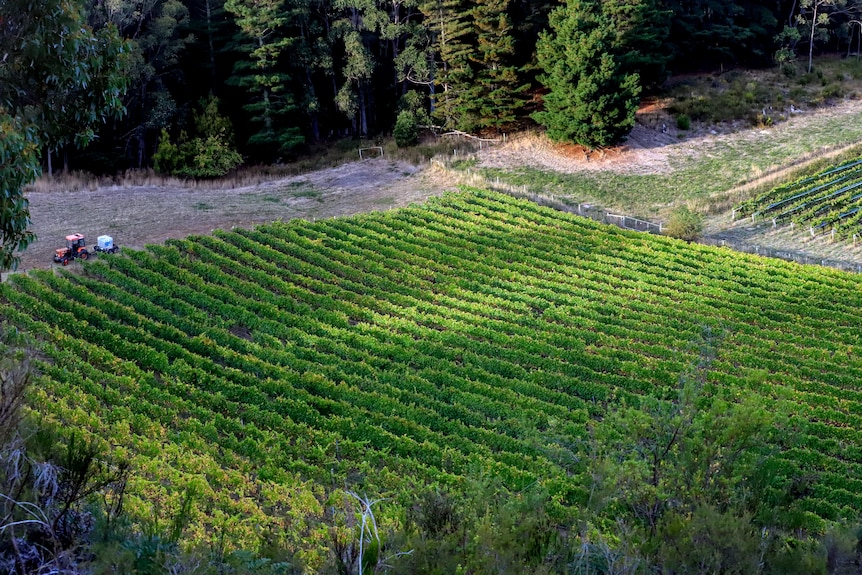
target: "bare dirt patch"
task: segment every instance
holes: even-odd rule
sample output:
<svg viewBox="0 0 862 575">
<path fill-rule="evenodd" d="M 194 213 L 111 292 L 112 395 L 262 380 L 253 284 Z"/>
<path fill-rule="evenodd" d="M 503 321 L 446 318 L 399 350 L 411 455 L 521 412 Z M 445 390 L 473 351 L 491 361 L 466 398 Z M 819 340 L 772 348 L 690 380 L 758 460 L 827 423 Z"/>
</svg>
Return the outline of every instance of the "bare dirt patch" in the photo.
<svg viewBox="0 0 862 575">
<path fill-rule="evenodd" d="M 91 246 L 98 235 L 110 234 L 121 247 L 136 248 L 173 238 L 294 218 L 313 220 L 400 207 L 455 189 L 459 183 L 483 184 L 461 173 L 439 168 L 434 162 L 427 168 L 385 158 L 376 158 L 300 175 L 249 185 L 230 186 L 225 180 L 211 187 L 171 185 L 111 186 L 75 191 L 44 191 L 37 186 L 29 191 L 33 230 L 40 239 L 24 252 L 20 270 L 51 267 L 53 250 L 63 244 L 64 235 L 75 232 L 85 233 Z M 538 133 L 520 134 L 506 144 L 481 151 L 477 156 L 480 166 L 507 169 L 529 166 L 565 173 L 606 171 L 629 174 L 662 174 L 676 168 L 680 162 L 713 154 L 716 147 L 742 140 L 765 143 L 763 130 L 726 126 L 696 126 L 694 130 L 681 133 L 658 105 L 642 108 L 639 121 L 625 145 L 611 149 L 590 152 L 575 146 L 557 146 Z M 706 232 L 710 240 L 731 242 L 743 246 L 776 250 L 791 250 L 800 254 L 862 263 L 862 248 L 808 236 L 801 230 L 775 229 L 767 224 L 753 226 L 731 220 L 729 212 L 709 217 Z M 806 130 L 825 117 L 857 116 L 862 110 L 862 101 L 851 100 L 830 108 L 799 114 L 770 129 L 784 131 Z M 726 192 L 736 197 L 740 189 Z"/>
<path fill-rule="evenodd" d="M 208 234 L 217 229 L 227 229 L 296 218 L 315 220 L 375 210 L 384 210 L 421 202 L 456 187 L 454 176 L 433 167 L 424 169 L 408 163 L 380 158 L 350 163 L 333 168 L 249 186 L 227 189 L 168 186 L 114 186 L 75 191 L 28 191 L 33 229 L 39 239 L 24 252 L 19 270 L 51 267 L 53 249 L 62 246 L 66 234 L 80 232 L 87 236 L 89 245 L 95 244 L 96 236 L 108 234 L 123 248 L 139 248 L 171 238 L 179 238 L 194 234 Z"/>
<path fill-rule="evenodd" d="M 590 151 L 581 147 L 555 144 L 542 134 L 530 132 L 515 136 L 506 145 L 491 149 L 481 155 L 480 167 L 505 168 L 532 166 L 567 173 L 610 171 L 627 174 L 663 174 L 671 170 L 675 162 L 685 158 L 697 158 L 709 153 L 711 148 L 742 141 L 763 142 L 770 134 L 808 130 L 811 125 L 822 122 L 826 118 L 838 117 L 862 112 L 862 100 L 848 100 L 834 106 L 809 111 L 797 110 L 788 120 L 766 130 L 748 126 L 741 122 L 712 125 L 694 124 L 690 130 L 679 130 L 670 115 L 653 103 L 638 110 L 637 123 L 624 144 L 614 148 Z"/>
</svg>

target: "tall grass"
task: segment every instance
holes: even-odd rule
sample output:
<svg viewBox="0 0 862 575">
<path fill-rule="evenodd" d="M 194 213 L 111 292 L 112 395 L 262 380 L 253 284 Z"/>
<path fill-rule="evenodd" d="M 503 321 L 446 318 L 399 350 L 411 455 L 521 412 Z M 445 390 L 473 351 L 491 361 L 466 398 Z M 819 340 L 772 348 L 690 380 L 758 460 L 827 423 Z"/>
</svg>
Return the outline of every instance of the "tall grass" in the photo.
<svg viewBox="0 0 862 575">
<path fill-rule="evenodd" d="M 183 179 L 156 173 L 151 169 L 132 169 L 115 175 L 97 175 L 81 171 L 59 172 L 51 176 L 44 174 L 26 188 L 31 192 L 70 192 L 114 186 L 127 187 L 170 187 L 224 190 L 257 185 L 268 181 L 295 176 L 323 169 L 335 167 L 360 160 L 359 148 L 382 147 L 382 159 L 407 162 L 416 165 L 426 165 L 435 157 L 465 157 L 475 152 L 476 147 L 471 141 L 461 138 L 439 137 L 428 134 L 418 145 L 407 148 L 398 148 L 392 138 L 382 138 L 374 141 L 351 139 L 340 140 L 331 144 L 310 147 L 304 154 L 289 162 L 268 165 L 248 163 L 223 178 L 203 180 Z"/>
</svg>

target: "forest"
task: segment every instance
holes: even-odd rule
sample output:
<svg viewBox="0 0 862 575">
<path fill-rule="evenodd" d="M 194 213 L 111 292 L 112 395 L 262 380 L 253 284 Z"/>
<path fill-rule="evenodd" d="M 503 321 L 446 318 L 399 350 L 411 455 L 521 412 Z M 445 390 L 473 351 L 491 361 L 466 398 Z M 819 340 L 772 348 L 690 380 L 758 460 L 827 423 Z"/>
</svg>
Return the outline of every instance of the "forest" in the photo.
<svg viewBox="0 0 862 575">
<path fill-rule="evenodd" d="M 96 36 L 111 37 L 120 72 L 118 99 L 123 112 L 97 128 L 88 146 L 67 137 L 42 144 L 42 163 L 49 171 L 64 167 L 106 173 L 155 166 L 163 171 L 205 177 L 210 173 L 182 172 L 183 156 L 222 159 L 229 168 L 241 162 L 254 165 L 288 160 L 312 146 L 345 137 L 366 138 L 406 133 L 408 142 L 419 125 L 494 135 L 541 122 L 553 137 L 601 146 L 621 140 L 628 132 L 638 98 L 656 91 L 670 75 L 742 67 L 784 66 L 789 74 L 806 66 L 810 55 L 825 52 L 850 52 L 859 40 L 859 4 L 851 0 L 569 0 L 565 3 L 531 0 L 82 0 L 63 2 L 41 0 L 1 22 L 7 50 L 30 18 L 36 20 L 59 9 L 71 10 Z M 600 117 L 607 126 L 592 126 L 585 135 L 570 127 L 555 128 L 553 114 L 573 115 L 560 102 L 579 102 L 575 116 Z M 614 102 L 589 107 L 605 95 Z"/>
</svg>

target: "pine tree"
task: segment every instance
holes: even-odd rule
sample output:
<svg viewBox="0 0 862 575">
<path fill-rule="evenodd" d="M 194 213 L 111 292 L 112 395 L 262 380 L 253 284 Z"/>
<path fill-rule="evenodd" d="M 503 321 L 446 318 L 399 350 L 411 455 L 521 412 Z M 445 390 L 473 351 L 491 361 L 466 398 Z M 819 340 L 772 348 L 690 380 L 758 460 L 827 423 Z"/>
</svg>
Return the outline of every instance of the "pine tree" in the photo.
<svg viewBox="0 0 862 575">
<path fill-rule="evenodd" d="M 723 64 L 737 62 L 740 57 L 750 61 L 757 57 L 755 46 L 752 42 L 756 28 L 752 26 L 746 17 L 746 10 L 756 8 L 757 1 L 739 2 L 735 0 L 667 0 L 666 4 L 673 12 L 671 33 L 669 39 L 676 69 L 702 69 L 706 66 L 719 66 Z M 770 45 L 777 30 L 770 35 L 766 35 L 763 40 Z"/>
<path fill-rule="evenodd" d="M 466 0 L 430 0 L 421 6 L 433 39 L 432 46 L 439 60 L 435 62 L 434 77 L 434 106 L 433 117 L 452 129 L 463 127 L 466 119 L 466 112 L 465 108 L 469 95 L 468 91 L 474 79 L 474 73 L 469 61 L 475 42 L 469 10 Z"/>
<path fill-rule="evenodd" d="M 545 73 L 540 78 L 549 91 L 544 98 L 544 110 L 532 116 L 547 129 L 548 136 L 554 140 L 573 142 L 592 148 L 608 146 L 621 142 L 633 128 L 640 90 L 638 75 L 621 73 L 619 64 L 609 50 L 612 45 L 614 32 L 608 19 L 602 15 L 599 0 L 568 0 L 567 4 L 554 11 L 550 18 L 550 30 L 541 36 L 538 46 L 538 61 Z"/>
<path fill-rule="evenodd" d="M 474 63 L 474 76 L 472 84 L 468 89 L 462 130 L 469 131 L 492 127 L 498 129 L 516 122 L 518 112 L 523 106 L 523 94 L 528 85 L 519 85 L 519 76 L 517 68 L 512 64 L 515 48 L 512 26 L 507 13 L 509 0 L 476 0 L 476 7 L 471 11 L 478 45 L 469 59 Z"/>
<path fill-rule="evenodd" d="M 239 30 L 240 50 L 248 55 L 236 63 L 232 83 L 245 89 L 250 100 L 244 108 L 252 114 L 251 119 L 259 128 L 248 140 L 248 145 L 273 158 L 288 154 L 304 141 L 299 128 L 290 124 L 290 115 L 298 110 L 292 94 L 287 89 L 292 83 L 290 77 L 278 63 L 283 53 L 291 46 L 292 38 L 286 33 L 290 19 L 288 7 L 283 0 L 226 0 L 225 9 L 235 15 Z"/>
<path fill-rule="evenodd" d="M 195 41 L 187 51 L 186 62 L 194 64 L 186 67 L 187 80 L 196 82 L 196 88 L 203 94 L 220 94 L 228 69 L 224 62 L 226 54 L 225 48 L 230 42 L 233 31 L 231 26 L 232 18 L 224 9 L 225 0 L 186 0 L 189 10 L 189 23 L 188 28 L 194 35 Z"/>
<path fill-rule="evenodd" d="M 625 73 L 637 73 L 643 87 L 656 87 L 666 79 L 666 67 L 670 58 L 668 47 L 665 42 L 670 31 L 671 12 L 659 5 L 660 0 L 605 0 L 602 4 L 602 11 L 612 24 L 613 35 L 612 52 Z"/>
</svg>

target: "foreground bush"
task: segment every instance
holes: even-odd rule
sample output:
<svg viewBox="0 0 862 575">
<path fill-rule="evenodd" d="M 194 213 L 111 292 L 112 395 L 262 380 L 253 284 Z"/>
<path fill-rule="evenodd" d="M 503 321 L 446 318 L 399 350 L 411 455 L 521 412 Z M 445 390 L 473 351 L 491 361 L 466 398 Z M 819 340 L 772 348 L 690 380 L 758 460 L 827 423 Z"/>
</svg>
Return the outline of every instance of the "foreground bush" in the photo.
<svg viewBox="0 0 862 575">
<path fill-rule="evenodd" d="M 668 221 L 663 228 L 663 234 L 671 237 L 688 241 L 695 241 L 701 236 L 703 229 L 703 220 L 702 216 L 686 207 L 682 207 L 675 210 L 671 215 Z"/>
</svg>

